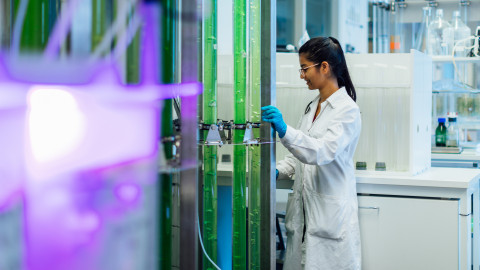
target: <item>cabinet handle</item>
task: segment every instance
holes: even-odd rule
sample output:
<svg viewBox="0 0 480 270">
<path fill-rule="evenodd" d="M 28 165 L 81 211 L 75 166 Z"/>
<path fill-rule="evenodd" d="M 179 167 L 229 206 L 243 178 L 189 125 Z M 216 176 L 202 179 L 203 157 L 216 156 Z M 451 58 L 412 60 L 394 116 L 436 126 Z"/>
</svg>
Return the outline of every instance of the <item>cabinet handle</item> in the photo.
<svg viewBox="0 0 480 270">
<path fill-rule="evenodd" d="M 368 209 L 375 210 L 379 210 L 379 207 L 369 207 L 359 206 L 359 209 Z"/>
</svg>

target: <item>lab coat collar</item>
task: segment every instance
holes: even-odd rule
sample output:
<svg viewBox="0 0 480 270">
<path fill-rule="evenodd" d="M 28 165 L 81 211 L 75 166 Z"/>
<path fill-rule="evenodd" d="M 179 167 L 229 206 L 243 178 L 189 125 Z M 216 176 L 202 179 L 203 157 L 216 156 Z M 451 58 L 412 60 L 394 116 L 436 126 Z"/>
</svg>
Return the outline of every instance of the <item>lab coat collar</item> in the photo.
<svg viewBox="0 0 480 270">
<path fill-rule="evenodd" d="M 346 94 L 346 90 L 345 87 L 341 87 L 341 88 L 334 92 L 326 101 L 334 110 L 335 108 L 337 103 L 341 101 L 343 98 L 344 94 Z"/>
</svg>

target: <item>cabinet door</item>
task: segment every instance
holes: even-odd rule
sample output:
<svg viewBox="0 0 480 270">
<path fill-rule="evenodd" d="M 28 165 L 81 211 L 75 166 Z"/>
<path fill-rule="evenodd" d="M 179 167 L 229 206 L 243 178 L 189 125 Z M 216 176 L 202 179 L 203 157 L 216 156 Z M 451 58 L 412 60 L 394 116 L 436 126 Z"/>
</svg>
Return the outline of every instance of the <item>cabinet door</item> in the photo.
<svg viewBox="0 0 480 270">
<path fill-rule="evenodd" d="M 393 197 L 367 196 L 358 196 L 359 204 L 359 213 L 362 247 L 362 270 L 388 270 L 442 269 L 449 270 L 458 269 L 459 261 L 459 200 L 437 200 L 433 199 Z"/>
</svg>

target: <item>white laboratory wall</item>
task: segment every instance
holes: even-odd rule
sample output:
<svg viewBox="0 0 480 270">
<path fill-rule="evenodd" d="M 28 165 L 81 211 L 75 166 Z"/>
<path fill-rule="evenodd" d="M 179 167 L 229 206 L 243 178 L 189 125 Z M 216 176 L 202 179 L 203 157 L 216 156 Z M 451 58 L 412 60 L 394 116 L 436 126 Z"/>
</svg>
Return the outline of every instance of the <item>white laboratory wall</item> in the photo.
<svg viewBox="0 0 480 270">
<path fill-rule="evenodd" d="M 353 162 L 367 162 L 367 172 L 375 171 L 375 163 L 384 161 L 387 173 L 394 173 L 412 175 L 418 174 L 431 166 L 431 152 L 430 148 L 431 128 L 431 106 L 432 102 L 431 85 L 432 72 L 431 67 L 431 58 L 424 54 L 413 50 L 409 54 L 347 54 L 346 58 L 350 73 L 357 92 L 357 103 L 360 107 L 362 119 L 362 131 Z"/>
<path fill-rule="evenodd" d="M 344 48 L 345 51 L 347 47 L 354 48 L 355 53 L 368 53 L 368 0 L 315 0 L 327 2 L 323 5 L 331 8 L 328 10 L 320 9 L 315 12 L 319 17 L 328 17 L 332 19 L 329 21 L 330 27 L 326 27 L 329 31 L 325 32 L 324 35 L 336 37 Z M 218 20 L 218 55 L 225 55 L 232 54 L 233 48 L 233 0 L 223 0 L 218 2 L 218 10 L 223 12 L 217 12 Z M 291 11 L 294 25 L 291 30 L 294 34 L 295 42 L 295 47 L 299 38 L 306 26 L 306 18 L 307 14 L 306 10 L 310 5 L 304 0 L 292 0 L 293 10 Z M 320 5 L 317 4 L 312 6 L 314 8 Z M 311 33 L 310 37 L 313 37 Z"/>
<path fill-rule="evenodd" d="M 331 7 L 331 26 L 332 36 L 337 38 L 345 51 L 349 51 L 350 46 L 354 48 L 354 53 L 368 53 L 368 0 L 333 0 Z"/>
<path fill-rule="evenodd" d="M 233 4 L 232 6 L 233 0 L 222 0 L 217 2 L 217 10 L 220 12 L 217 12 L 217 51 L 219 55 L 228 55 L 233 53 Z"/>
</svg>

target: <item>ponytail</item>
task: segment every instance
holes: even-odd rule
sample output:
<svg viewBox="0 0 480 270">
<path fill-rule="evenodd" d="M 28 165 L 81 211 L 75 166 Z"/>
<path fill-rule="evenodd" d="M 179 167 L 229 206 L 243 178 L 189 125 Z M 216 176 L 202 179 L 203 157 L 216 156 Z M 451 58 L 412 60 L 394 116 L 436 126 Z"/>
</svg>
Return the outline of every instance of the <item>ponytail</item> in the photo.
<svg viewBox="0 0 480 270">
<path fill-rule="evenodd" d="M 341 46 L 337 39 L 330 37 L 317 37 L 311 39 L 299 48 L 299 54 L 304 54 L 307 59 L 315 63 L 320 63 L 324 61 L 330 64 L 331 69 L 337 80 L 339 87 L 345 87 L 348 94 L 355 102 L 356 100 L 356 92 L 350 77 L 344 54 Z"/>
</svg>

